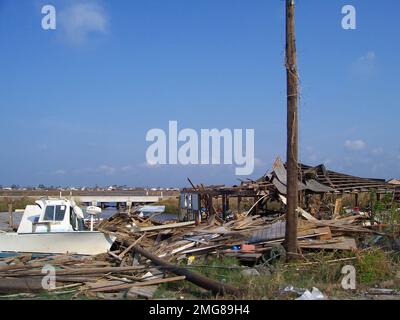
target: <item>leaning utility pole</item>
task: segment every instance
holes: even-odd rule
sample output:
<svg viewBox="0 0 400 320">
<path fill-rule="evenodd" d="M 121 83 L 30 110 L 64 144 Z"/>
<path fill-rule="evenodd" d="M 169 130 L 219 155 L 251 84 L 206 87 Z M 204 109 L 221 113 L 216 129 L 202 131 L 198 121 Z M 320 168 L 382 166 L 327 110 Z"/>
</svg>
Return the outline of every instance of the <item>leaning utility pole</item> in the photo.
<svg viewBox="0 0 400 320">
<path fill-rule="evenodd" d="M 298 93 L 298 80 L 296 54 L 295 35 L 295 21 L 294 17 L 295 11 L 295 0 L 286 0 L 286 63 L 285 63 L 287 74 L 287 202 L 286 225 L 285 245 L 288 259 L 294 258 L 297 253 L 297 217 L 298 195 L 298 117 L 297 113 Z"/>
</svg>

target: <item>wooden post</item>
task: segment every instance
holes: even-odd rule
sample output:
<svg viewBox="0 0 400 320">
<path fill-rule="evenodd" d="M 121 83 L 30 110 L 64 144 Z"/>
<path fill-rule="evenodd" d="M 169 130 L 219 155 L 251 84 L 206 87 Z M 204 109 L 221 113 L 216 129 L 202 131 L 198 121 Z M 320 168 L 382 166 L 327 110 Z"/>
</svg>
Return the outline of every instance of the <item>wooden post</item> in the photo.
<svg viewBox="0 0 400 320">
<path fill-rule="evenodd" d="M 226 204 L 226 195 L 223 195 L 222 198 L 222 219 L 225 219 L 226 217 L 226 209 L 227 211 Z"/>
<path fill-rule="evenodd" d="M 355 193 L 355 207 L 359 207 L 359 194 L 357 193 Z"/>
<path fill-rule="evenodd" d="M 197 226 L 201 223 L 200 214 L 201 216 L 201 211 L 199 210 L 194 210 L 195 220 L 195 225 Z"/>
<path fill-rule="evenodd" d="M 333 217 L 334 219 L 339 217 L 340 215 L 340 214 L 342 207 L 342 194 L 341 194 L 337 196 L 335 201 L 335 205 Z"/>
<path fill-rule="evenodd" d="M 13 228 L 13 204 L 11 203 L 8 204 L 9 218 L 9 225 L 12 230 Z"/>
<path fill-rule="evenodd" d="M 296 257 L 297 251 L 297 214 L 296 210 L 298 206 L 298 116 L 297 112 L 298 94 L 298 82 L 296 54 L 295 35 L 295 21 L 294 17 L 295 11 L 295 0 L 286 0 L 286 58 L 287 86 L 287 205 L 286 224 L 285 245 L 287 252 L 287 259 L 291 260 Z"/>
<path fill-rule="evenodd" d="M 255 215 L 258 215 L 258 205 L 259 204 L 255 205 L 254 211 Z M 259 198 L 260 197 L 256 196 L 254 198 L 254 204 L 256 204 Z"/>
<path fill-rule="evenodd" d="M 239 215 L 240 213 L 241 200 L 241 196 L 238 196 L 237 199 L 237 209 Z"/>
<path fill-rule="evenodd" d="M 207 196 L 208 198 L 208 213 L 209 217 L 213 216 L 215 213 L 213 209 L 213 197 L 211 194 Z"/>
<path fill-rule="evenodd" d="M 227 195 L 223 195 L 222 199 L 223 203 L 223 219 L 226 219 L 227 215 L 227 213 L 229 210 L 229 196 Z"/>
<path fill-rule="evenodd" d="M 306 194 L 304 199 L 305 203 L 305 205 L 304 203 L 306 211 L 309 211 L 310 199 L 310 197 L 313 195 L 309 194 Z"/>
</svg>

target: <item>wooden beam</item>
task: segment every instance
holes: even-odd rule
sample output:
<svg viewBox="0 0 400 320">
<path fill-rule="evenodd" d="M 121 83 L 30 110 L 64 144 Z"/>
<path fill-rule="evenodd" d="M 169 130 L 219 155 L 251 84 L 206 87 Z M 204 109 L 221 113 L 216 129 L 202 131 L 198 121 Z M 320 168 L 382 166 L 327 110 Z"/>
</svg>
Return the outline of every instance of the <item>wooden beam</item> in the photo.
<svg viewBox="0 0 400 320">
<path fill-rule="evenodd" d="M 240 294 L 240 290 L 228 284 L 216 281 L 199 274 L 193 273 L 182 267 L 177 266 L 165 261 L 157 256 L 147 251 L 139 246 L 133 247 L 133 251 L 140 254 L 145 257 L 149 259 L 154 263 L 167 271 L 171 272 L 179 276 L 185 276 L 187 280 L 201 287 L 211 291 L 216 294 L 229 294 L 238 295 Z"/>
<path fill-rule="evenodd" d="M 341 194 L 337 196 L 335 200 L 335 206 L 334 210 L 333 219 L 337 218 L 341 215 L 340 214 L 342 207 L 342 202 L 343 198 L 342 194 Z"/>
</svg>

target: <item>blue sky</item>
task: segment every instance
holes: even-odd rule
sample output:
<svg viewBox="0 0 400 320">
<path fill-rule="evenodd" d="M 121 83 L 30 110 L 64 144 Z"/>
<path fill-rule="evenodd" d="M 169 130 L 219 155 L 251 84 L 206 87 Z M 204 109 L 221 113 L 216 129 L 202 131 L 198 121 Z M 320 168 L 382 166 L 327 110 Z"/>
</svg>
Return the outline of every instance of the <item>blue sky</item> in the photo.
<svg viewBox="0 0 400 320">
<path fill-rule="evenodd" d="M 276 155 L 285 158 L 286 132 L 286 82 L 284 64 L 284 0 L 212 0 L 56 1 L 0 0 L 0 131 L 2 155 L 0 159 L 0 184 L 36 185 L 40 183 L 58 185 L 92 185 L 123 184 L 143 186 L 184 186 L 188 176 L 196 183 L 237 183 L 233 166 L 146 166 L 145 153 L 149 143 L 145 141 L 146 132 L 153 128 L 167 129 L 169 120 L 177 120 L 180 128 L 254 128 L 256 167 L 251 178 L 256 178 L 269 169 Z M 400 65 L 398 59 L 400 22 L 398 18 L 400 3 L 395 0 L 329 0 L 297 0 L 297 44 L 301 86 L 300 115 L 300 161 L 310 164 L 325 163 L 329 168 L 360 176 L 390 178 L 400 176 L 400 141 L 398 137 Z M 57 12 L 57 29 L 45 31 L 41 27 L 41 7 L 47 4 L 55 5 Z M 357 30 L 341 29 L 342 7 L 351 3 L 357 10 Z"/>
</svg>

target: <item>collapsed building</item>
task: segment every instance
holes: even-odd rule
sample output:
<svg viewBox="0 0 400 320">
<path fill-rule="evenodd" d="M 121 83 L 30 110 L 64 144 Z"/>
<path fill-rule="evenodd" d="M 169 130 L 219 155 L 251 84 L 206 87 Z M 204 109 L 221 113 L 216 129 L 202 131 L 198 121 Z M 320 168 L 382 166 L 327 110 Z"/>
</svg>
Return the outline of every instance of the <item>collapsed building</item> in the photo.
<svg viewBox="0 0 400 320">
<path fill-rule="evenodd" d="M 252 205 L 248 211 L 253 214 L 267 214 L 271 212 L 267 206 L 273 201 L 285 201 L 287 178 L 286 166 L 278 156 L 273 164 L 272 170 L 257 180 L 251 180 L 241 181 L 240 185 L 229 186 L 221 185 L 215 185 L 205 186 L 201 184 L 196 186 L 192 184 L 191 188 L 182 188 L 180 199 L 180 220 L 195 220 L 203 214 L 211 216 L 217 214 L 224 220 L 232 211 L 230 207 L 235 202 L 235 211 L 240 212 L 245 208 L 242 204 L 244 199 L 251 200 Z M 375 194 L 375 201 L 379 201 L 386 195 L 390 195 L 394 201 L 400 200 L 400 185 L 387 182 L 383 179 L 363 178 L 328 170 L 323 164 L 314 166 L 299 164 L 298 188 L 299 192 L 299 207 L 308 211 L 314 216 L 321 218 L 321 211 L 325 214 L 322 218 L 333 218 L 339 216 L 342 209 L 344 197 L 351 200 L 353 208 L 360 208 L 360 196 L 364 194 Z"/>
</svg>

